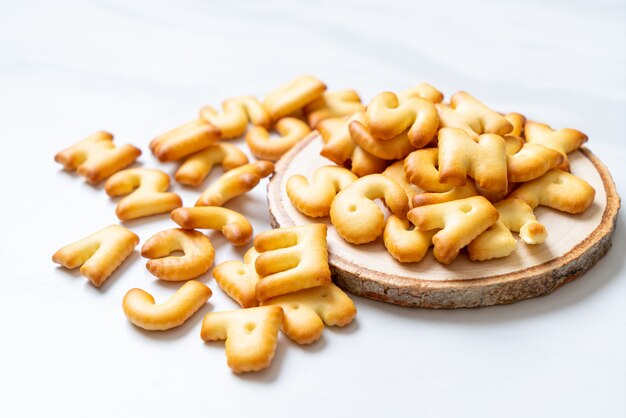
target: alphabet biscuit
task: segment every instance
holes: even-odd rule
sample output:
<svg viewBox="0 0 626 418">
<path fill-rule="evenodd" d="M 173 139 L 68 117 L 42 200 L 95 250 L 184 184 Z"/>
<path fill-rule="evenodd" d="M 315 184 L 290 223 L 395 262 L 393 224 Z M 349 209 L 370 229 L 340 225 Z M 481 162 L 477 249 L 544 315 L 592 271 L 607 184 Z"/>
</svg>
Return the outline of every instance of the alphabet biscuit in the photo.
<svg viewBox="0 0 626 418">
<path fill-rule="evenodd" d="M 366 126 L 357 120 L 353 120 L 349 125 L 349 131 L 352 138 L 356 144 L 366 151 L 377 157 L 387 160 L 391 160 L 402 159 L 407 156 L 410 152 L 416 149 L 411 143 L 407 134 L 404 132 L 390 139 L 382 140 L 374 138 Z"/>
<path fill-rule="evenodd" d="M 567 154 L 576 150 L 582 146 L 588 139 L 587 135 L 577 130 L 567 128 L 558 130 L 553 130 L 549 125 L 535 122 L 526 122 L 524 129 L 527 142 L 542 145 L 560 152 L 565 157 L 563 161 L 557 168 L 564 170 L 569 170 L 569 163 L 567 158 Z"/>
<path fill-rule="evenodd" d="M 274 164 L 269 161 L 260 160 L 233 169 L 225 173 L 204 191 L 196 202 L 196 206 L 221 206 L 230 200 L 253 189 L 259 183 L 261 179 L 268 176 L 274 172 Z"/>
<path fill-rule="evenodd" d="M 582 213 L 590 206 L 594 199 L 595 195 L 595 189 L 586 182 L 573 174 L 557 169 L 552 169 L 541 177 L 523 184 L 514 191 L 510 196 L 523 200 L 533 209 L 539 205 L 550 207 L 560 211 L 572 214 Z"/>
<path fill-rule="evenodd" d="M 405 175 L 404 170 L 404 160 L 400 160 L 387 167 L 382 173 L 384 175 L 392 179 L 398 183 L 406 193 L 410 205 L 415 195 L 421 193 L 422 191 L 420 188 L 413 184 L 409 183 Z"/>
<path fill-rule="evenodd" d="M 373 137 L 380 139 L 391 139 L 407 131 L 407 137 L 413 147 L 421 148 L 428 144 L 436 135 L 439 124 L 439 118 L 435 107 L 432 102 L 415 96 L 406 97 L 402 102 L 393 92 L 383 92 L 374 97 L 367 107 L 366 114 L 367 126 Z"/>
<path fill-rule="evenodd" d="M 508 187 L 507 172 L 507 159 L 505 141 L 501 136 L 493 134 L 483 134 L 475 141 L 461 129 L 455 128 L 442 128 L 439 133 L 439 151 L 438 155 L 439 175 L 440 182 L 447 183 L 458 186 L 464 185 L 468 175 L 474 179 L 479 187 L 499 193 L 506 193 Z"/>
<path fill-rule="evenodd" d="M 225 208 L 214 206 L 201 207 L 179 208 L 171 212 L 170 216 L 172 220 L 184 229 L 213 229 L 220 230 L 226 239 L 236 246 L 240 246 L 245 244 L 252 238 L 253 230 L 252 226 L 247 218 L 235 211 Z"/>
<path fill-rule="evenodd" d="M 146 330 L 167 330 L 181 325 L 203 306 L 212 294 L 211 290 L 205 285 L 197 281 L 191 280 L 182 285 L 165 303 L 156 305 L 153 297 L 148 293 L 140 289 L 136 288 L 129 290 L 124 297 L 122 305 L 124 313 L 130 322 L 139 327 Z"/>
<path fill-rule="evenodd" d="M 85 139 L 63 150 L 55 155 L 55 161 L 63 165 L 65 170 L 70 171 L 76 170 L 80 175 L 85 177 L 90 184 L 97 184 L 114 173 L 132 164 L 137 158 L 141 154 L 141 150 L 131 145 L 127 144 L 117 148 L 113 143 L 113 135 L 107 132 L 102 131 L 98 131 Z"/>
<path fill-rule="evenodd" d="M 439 116 L 439 129 L 449 127 L 463 129 L 470 137 L 475 139 L 480 135 L 488 133 L 500 135 L 502 136 L 510 133 L 513 129 L 513 125 L 503 116 L 489 108 L 466 92 L 460 91 L 451 96 L 450 105 L 438 104 L 435 105 Z"/>
<path fill-rule="evenodd" d="M 330 215 L 331 221 L 340 236 L 348 242 L 355 244 L 363 244 L 373 241 L 383 233 L 385 221 L 383 212 L 372 200 L 379 199 L 384 199 L 385 204 L 392 213 L 400 217 L 405 217 L 409 208 L 407 195 L 399 184 L 390 178 L 381 174 L 373 174 L 361 178 L 339 192 L 331 204 Z"/>
<path fill-rule="evenodd" d="M 256 297 L 256 286 L 260 278 L 256 272 L 255 265 L 255 261 L 259 254 L 254 248 L 250 248 L 245 254 L 242 262 L 238 260 L 226 261 L 216 266 L 213 270 L 212 274 L 220 288 L 233 299 L 243 308 L 248 308 L 258 306 L 258 301 Z"/>
<path fill-rule="evenodd" d="M 392 215 L 388 217 L 383 234 L 383 242 L 389 253 L 398 261 L 402 263 L 408 263 L 421 261 L 432 244 L 432 238 L 437 231 L 421 231 L 415 228 L 411 229 L 408 220 Z"/>
<path fill-rule="evenodd" d="M 218 112 L 214 107 L 207 106 L 200 110 L 200 117 L 211 124 L 218 128 L 221 134 L 219 139 L 230 139 L 239 137 L 245 133 L 249 121 L 258 126 L 270 127 L 271 121 L 270 117 L 267 111 L 256 97 L 249 96 L 234 98 L 224 101 L 222 108 L 222 112 Z"/>
<path fill-rule="evenodd" d="M 421 83 L 417 85 L 405 90 L 401 92 L 397 95 L 399 101 L 402 102 L 410 98 L 415 97 L 427 100 L 434 104 L 435 103 L 439 103 L 443 101 L 443 94 L 433 86 L 427 83 Z"/>
<path fill-rule="evenodd" d="M 278 333 L 282 322 L 283 312 L 279 306 L 265 306 L 232 311 L 208 313 L 203 319 L 201 331 L 201 337 L 203 341 L 226 340 L 225 344 L 227 363 L 234 373 L 240 374 L 244 372 L 257 371 L 268 367 L 273 359 L 278 339 Z"/>
<path fill-rule="evenodd" d="M 200 186 L 216 164 L 221 164 L 225 172 L 249 163 L 247 156 L 238 148 L 234 145 L 220 142 L 212 145 L 203 150 L 188 157 L 176 172 L 175 177 L 179 183 L 190 186 Z"/>
<path fill-rule="evenodd" d="M 529 181 L 542 176 L 550 169 L 561 166 L 565 157 L 558 151 L 536 143 L 528 142 L 517 152 L 511 155 L 507 155 L 507 164 L 508 178 L 510 182 L 520 183 Z"/>
<path fill-rule="evenodd" d="M 199 119 L 186 123 L 152 140 L 150 144 L 150 148 L 154 155 L 162 162 L 167 162 L 176 161 L 195 153 L 217 142 L 221 134 L 218 128 L 202 119 Z"/>
<path fill-rule="evenodd" d="M 321 217 L 328 216 L 331 204 L 337 193 L 356 181 L 358 177 L 350 171 L 344 168 L 333 166 L 325 166 L 316 170 L 313 176 L 313 180 L 310 185 L 305 176 L 297 175 L 290 177 L 286 185 L 287 194 L 290 200 L 296 209 L 307 216 L 314 217 Z"/>
<path fill-rule="evenodd" d="M 324 329 L 324 324 L 331 326 L 344 326 L 351 323 L 356 314 L 356 309 L 351 299 L 338 287 L 331 283 L 327 285 L 304 290 L 276 297 L 263 302 L 262 306 L 280 306 L 283 311 L 282 331 L 290 338 L 300 344 L 309 344 L 319 339 Z"/>
<path fill-rule="evenodd" d="M 133 251 L 134 247 L 139 243 L 139 237 L 128 229 L 118 225 L 109 225 L 101 230 L 80 240 L 66 246 L 57 251 L 52 257 L 52 261 L 68 269 L 72 269 L 81 266 L 80 273 L 87 278 L 95 287 L 100 287 L 106 280 Z"/>
<path fill-rule="evenodd" d="M 273 297 L 312 287 L 329 284 L 331 280 L 328 258 L 326 235 L 327 228 L 325 224 L 307 224 L 309 225 L 287 228 L 283 228 L 267 231 L 255 237 L 254 247 L 259 254 L 255 262 L 256 273 L 261 277 L 256 286 L 256 296 L 259 301 L 264 301 Z"/>
<path fill-rule="evenodd" d="M 537 221 L 532 208 L 525 201 L 512 197 L 510 197 L 494 204 L 500 215 L 499 219 L 510 231 L 519 232 L 520 238 L 527 244 L 539 244 L 544 242 L 548 234 L 545 226 Z"/>
<path fill-rule="evenodd" d="M 364 111 L 365 107 L 361 102 L 361 100 L 357 92 L 353 90 L 341 90 L 343 91 L 327 92 L 319 98 L 304 107 L 304 111 L 306 115 L 307 123 L 314 130 L 321 121 L 331 118 L 341 118 L 352 115 L 357 112 Z"/>
<path fill-rule="evenodd" d="M 503 222 L 499 220 L 468 244 L 468 252 L 470 260 L 477 261 L 481 261 L 496 258 L 501 258 L 509 256 L 516 248 L 517 242 Z"/>
<path fill-rule="evenodd" d="M 301 109 L 308 104 L 321 97 L 326 89 L 326 85 L 319 80 L 311 76 L 301 76 L 282 86 L 268 94 L 265 99 L 263 105 L 270 114 L 271 119 L 275 121 L 291 114 Z"/>
<path fill-rule="evenodd" d="M 195 278 L 205 273 L 213 263 L 215 252 L 210 240 L 206 235 L 194 230 L 187 230 L 175 228 L 162 231 L 154 235 L 146 241 L 142 247 L 141 253 L 144 258 L 149 258 L 146 267 L 153 275 L 162 280 L 169 281 L 182 281 Z M 173 251 L 182 251 L 184 256 L 169 256 Z"/>
<path fill-rule="evenodd" d="M 428 231 L 440 229 L 432 238 L 434 246 L 433 254 L 438 261 L 444 264 L 449 264 L 458 256 L 459 250 L 467 245 L 496 222 L 499 216 L 498 212 L 488 200 L 480 195 L 468 198 L 442 203 L 417 207 L 408 212 L 408 219 L 421 231 Z"/>
<path fill-rule="evenodd" d="M 266 128 L 261 126 L 255 126 L 246 134 L 246 142 L 252 153 L 255 157 L 272 161 L 278 160 L 279 158 L 310 133 L 310 129 L 306 123 L 298 119 L 291 117 L 285 117 L 277 121 L 275 128 L 281 137 L 278 138 L 270 138 L 270 134 Z"/>
<path fill-rule="evenodd" d="M 105 184 L 105 192 L 112 197 L 128 195 L 119 201 L 116 207 L 116 214 L 119 219 L 126 220 L 167 212 L 182 206 L 182 200 L 176 193 L 165 193 L 169 186 L 169 177 L 166 173 L 155 169 L 136 168 L 121 171 L 110 177 Z"/>
</svg>

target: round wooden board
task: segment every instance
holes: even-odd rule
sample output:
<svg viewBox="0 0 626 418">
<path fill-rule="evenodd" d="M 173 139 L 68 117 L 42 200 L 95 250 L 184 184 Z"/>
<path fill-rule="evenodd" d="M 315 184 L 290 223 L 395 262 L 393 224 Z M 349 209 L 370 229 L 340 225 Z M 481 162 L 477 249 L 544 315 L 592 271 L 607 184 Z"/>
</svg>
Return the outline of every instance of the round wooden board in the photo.
<svg viewBox="0 0 626 418">
<path fill-rule="evenodd" d="M 540 206 L 535 211 L 538 220 L 546 226 L 549 236 L 543 245 L 527 245 L 519 240 L 516 251 L 509 257 L 474 263 L 462 252 L 452 264 L 445 266 L 437 262 L 431 252 L 419 263 L 402 264 L 393 259 L 386 250 L 380 238 L 373 243 L 357 246 L 349 244 L 339 237 L 328 218 L 309 218 L 297 211 L 292 205 L 286 193 L 285 183 L 293 174 L 301 174 L 310 179 L 317 168 L 332 163 L 319 154 L 323 144 L 320 136 L 314 132 L 284 156 L 276 165 L 276 172 L 268 186 L 268 198 L 271 224 L 275 228 L 322 222 L 328 225 L 329 260 L 334 280 L 339 286 L 354 294 L 398 305 L 428 308 L 454 308 L 487 306 L 510 303 L 548 293 L 576 278 L 591 268 L 610 248 L 620 202 L 614 183 L 608 170 L 596 156 L 584 148 L 569 155 L 572 172 L 584 179 L 596 189 L 595 201 L 583 214 L 570 215 Z"/>
</svg>

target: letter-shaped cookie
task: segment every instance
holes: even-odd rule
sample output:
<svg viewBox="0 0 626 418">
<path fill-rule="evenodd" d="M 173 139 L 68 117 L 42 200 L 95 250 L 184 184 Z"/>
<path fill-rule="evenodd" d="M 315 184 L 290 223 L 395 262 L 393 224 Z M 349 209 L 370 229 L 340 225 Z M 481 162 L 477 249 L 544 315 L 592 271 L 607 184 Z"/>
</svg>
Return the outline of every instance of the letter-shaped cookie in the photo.
<svg viewBox="0 0 626 418">
<path fill-rule="evenodd" d="M 412 200 L 415 195 L 422 192 L 420 188 L 413 184 L 409 183 L 405 175 L 404 170 L 404 160 L 401 160 L 394 163 L 385 169 L 382 173 L 384 175 L 391 178 L 399 184 L 405 192 L 408 198 L 409 204 L 410 206 Z"/>
<path fill-rule="evenodd" d="M 139 327 L 146 330 L 167 330 L 181 325 L 205 304 L 212 294 L 211 290 L 205 285 L 197 281 L 191 280 L 182 285 L 165 303 L 156 305 L 153 296 L 143 290 L 136 288 L 129 290 L 123 298 L 123 309 L 125 314 L 130 322 Z"/>
<path fill-rule="evenodd" d="M 176 161 L 199 151 L 217 142 L 220 137 L 220 132 L 218 128 L 202 119 L 198 119 L 182 125 L 152 140 L 150 144 L 150 148 L 154 155 L 162 162 L 167 162 Z"/>
<path fill-rule="evenodd" d="M 265 306 L 231 311 L 208 313 L 203 319 L 201 331 L 201 337 L 203 341 L 226 340 L 225 344 L 227 363 L 234 373 L 240 374 L 244 372 L 257 371 L 268 367 L 273 359 L 278 339 L 278 333 L 282 322 L 283 312 L 279 306 Z"/>
<path fill-rule="evenodd" d="M 221 164 L 225 172 L 249 163 L 247 156 L 238 148 L 234 145 L 220 142 L 188 157 L 176 172 L 175 177 L 178 182 L 190 186 L 200 186 L 215 164 Z"/>
<path fill-rule="evenodd" d="M 246 142 L 252 153 L 255 157 L 272 161 L 278 160 L 279 158 L 310 133 L 310 129 L 306 123 L 296 118 L 286 117 L 279 120 L 276 124 L 275 128 L 280 136 L 279 138 L 271 138 L 269 132 L 265 127 L 259 126 L 255 126 L 246 134 Z"/>
<path fill-rule="evenodd" d="M 318 99 L 307 105 L 304 109 L 307 119 L 307 123 L 314 130 L 321 121 L 331 118 L 340 118 L 353 115 L 355 113 L 365 110 L 365 106 L 361 102 L 361 100 L 357 92 L 353 90 L 344 90 L 333 92 L 326 92 Z"/>
<path fill-rule="evenodd" d="M 153 275 L 162 280 L 169 281 L 182 281 L 195 278 L 205 273 L 213 264 L 215 252 L 210 240 L 206 235 L 194 230 L 187 230 L 175 228 L 159 232 L 147 240 L 142 247 L 141 253 L 144 258 L 149 258 L 146 267 Z M 184 256 L 169 256 L 173 251 L 182 251 Z"/>
<path fill-rule="evenodd" d="M 453 128 L 444 128 L 439 131 L 439 150 L 438 161 L 440 182 L 461 186 L 465 184 L 468 175 L 474 179 L 479 187 L 492 191 L 502 193 L 506 193 L 508 187 L 507 172 L 507 159 L 505 141 L 501 136 L 492 134 L 481 135 L 476 142 L 461 129 Z"/>
<path fill-rule="evenodd" d="M 438 103 L 442 102 L 444 96 L 441 92 L 431 85 L 427 83 L 421 83 L 417 85 L 405 90 L 401 92 L 397 95 L 400 102 L 407 100 L 408 98 L 415 97 L 427 100 L 433 103 Z"/>
<path fill-rule="evenodd" d="M 595 195 L 595 189 L 586 182 L 573 174 L 557 169 L 552 169 L 539 178 L 523 184 L 514 191 L 510 196 L 523 200 L 533 209 L 539 205 L 547 206 L 560 211 L 572 214 L 576 214 L 584 212 L 593 202 Z"/>
<path fill-rule="evenodd" d="M 418 262 L 422 260 L 425 255 L 432 244 L 432 238 L 437 231 L 421 231 L 417 229 L 411 229 L 408 220 L 400 218 L 392 214 L 387 220 L 384 231 L 383 238 L 384 244 L 390 254 L 398 261 L 402 263 Z"/>
<path fill-rule="evenodd" d="M 504 114 L 504 118 L 512 124 L 512 130 L 505 136 L 511 136 L 520 138 L 524 138 L 524 125 L 526 122 L 526 118 L 522 115 L 518 113 L 508 113 Z"/>
<path fill-rule="evenodd" d="M 139 237 L 128 229 L 118 225 L 110 225 L 95 233 L 62 248 L 52 256 L 52 261 L 69 269 L 73 269 L 81 265 L 80 271 L 95 287 L 100 287 L 125 259 L 132 253 L 134 248 L 139 242 Z"/>
<path fill-rule="evenodd" d="M 381 174 L 373 174 L 361 178 L 337 194 L 331 205 L 330 213 L 331 221 L 340 236 L 348 242 L 355 244 L 362 244 L 370 242 L 382 235 L 385 222 L 384 215 L 381 209 L 373 200 L 378 199 L 384 199 L 385 204 L 394 215 L 404 218 L 409 208 L 407 195 L 399 184 L 390 178 Z"/>
<path fill-rule="evenodd" d="M 470 178 L 464 186 L 456 186 L 449 191 L 440 193 L 434 192 L 427 192 L 415 194 L 412 199 L 411 203 L 412 207 L 416 207 L 421 206 L 442 203 L 465 198 L 478 195 L 478 192 L 473 182 Z"/>
<path fill-rule="evenodd" d="M 265 99 L 263 105 L 269 113 L 271 118 L 275 121 L 293 113 L 322 96 L 327 87 L 319 80 L 311 76 L 300 76 L 268 94 Z"/>
<path fill-rule="evenodd" d="M 430 101 L 413 96 L 405 98 L 401 103 L 393 92 L 383 92 L 374 97 L 367 107 L 366 114 L 367 126 L 373 137 L 381 139 L 390 139 L 399 135 L 408 129 L 407 135 L 411 145 L 416 148 L 421 148 L 428 144 L 436 135 L 439 124 L 439 120 L 436 108 Z"/>
<path fill-rule="evenodd" d="M 587 135 L 577 130 L 568 128 L 557 130 L 553 130 L 549 125 L 535 122 L 526 122 L 524 129 L 525 137 L 527 142 L 542 145 L 560 152 L 564 158 L 563 162 L 557 167 L 564 170 L 569 170 L 569 163 L 566 155 L 580 148 L 588 139 Z"/>
<path fill-rule="evenodd" d="M 401 133 L 393 138 L 384 140 L 378 139 L 372 136 L 365 124 L 357 120 L 353 120 L 349 125 L 349 131 L 354 142 L 366 151 L 377 157 L 388 160 L 403 159 L 411 152 L 416 148 L 412 145 L 406 132 Z"/>
<path fill-rule="evenodd" d="M 544 242 L 548 234 L 544 225 L 537 221 L 532 208 L 524 201 L 513 197 L 509 197 L 494 204 L 500 215 L 499 219 L 510 231 L 519 232 L 520 238 L 527 244 L 539 244 Z"/>
<path fill-rule="evenodd" d="M 70 171 L 76 170 L 79 174 L 85 177 L 89 183 L 96 184 L 120 170 L 132 164 L 137 158 L 141 154 L 141 150 L 129 144 L 117 148 L 113 143 L 113 135 L 107 132 L 102 131 L 98 131 L 85 139 L 63 150 L 55 155 L 55 161 L 63 165 L 65 170 Z"/>
<path fill-rule="evenodd" d="M 319 339 L 324 329 L 324 324 L 331 326 L 344 326 L 350 323 L 356 315 L 356 309 L 351 299 L 338 287 L 332 284 L 307 289 L 270 299 L 261 304 L 265 306 L 280 306 L 284 313 L 282 325 L 282 331 L 290 338 L 300 344 L 309 344 Z"/>
<path fill-rule="evenodd" d="M 326 235 L 327 228 L 325 224 L 310 224 L 303 226 L 277 229 L 265 232 L 255 237 L 254 246 L 259 255 L 255 262 L 255 267 L 260 279 L 256 286 L 256 296 L 259 301 L 264 301 L 273 297 L 321 285 L 329 284 L 331 280 L 328 258 Z"/>
<path fill-rule="evenodd" d="M 225 173 L 205 190 L 196 202 L 196 206 L 221 206 L 230 200 L 253 189 L 259 183 L 261 179 L 268 176 L 274 172 L 274 163 L 267 161 L 261 160 L 238 167 Z"/>
<path fill-rule="evenodd" d="M 468 246 L 468 252 L 470 260 L 477 261 L 481 261 L 496 258 L 501 258 L 509 256 L 516 248 L 517 242 L 507 227 L 502 222 L 498 220 L 495 224 L 490 227 L 471 242 Z"/>
<path fill-rule="evenodd" d="M 507 155 L 507 164 L 508 178 L 510 182 L 519 183 L 526 182 L 537 178 L 541 176 L 551 169 L 560 166 L 564 160 L 564 156 L 559 152 L 555 150 L 539 144 L 529 142 L 524 144 L 520 150 L 512 155 Z"/>
<path fill-rule="evenodd" d="M 470 137 L 475 139 L 480 135 L 487 133 L 497 134 L 502 136 L 510 133 L 514 126 L 503 116 L 489 108 L 466 92 L 461 91 L 454 94 L 451 98 L 449 106 L 442 104 L 435 104 L 439 117 L 439 128 L 451 127 L 463 129 Z"/>
<path fill-rule="evenodd" d="M 266 127 L 270 127 L 271 121 L 266 109 L 262 105 L 257 98 L 250 96 L 244 96 L 230 99 L 223 102 L 223 111 L 219 112 L 211 106 L 207 106 L 201 109 L 200 113 L 200 117 L 218 128 L 221 133 L 220 139 L 230 139 L 239 137 L 246 132 L 248 121 L 251 121 L 254 125 L 258 125 Z"/>
<path fill-rule="evenodd" d="M 411 183 L 416 185 L 421 189 L 428 192 L 436 192 L 440 193 L 447 192 L 453 189 L 453 185 L 440 182 L 439 177 L 438 164 L 439 152 L 438 148 L 424 148 L 411 153 L 404 159 L 404 170 L 407 180 Z"/>
<path fill-rule="evenodd" d="M 320 153 L 321 155 L 339 165 L 349 169 L 355 174 L 360 177 L 371 174 L 382 172 L 388 166 L 388 161 L 373 155 L 362 149 L 352 138 L 349 131 L 349 123 L 359 117 L 363 117 L 363 113 L 359 112 L 346 120 L 342 120 L 334 118 L 325 120 L 319 123 L 317 127 L 325 143 Z"/>
<path fill-rule="evenodd" d="M 212 273 L 219 287 L 243 308 L 248 308 L 258 306 L 258 301 L 256 297 L 256 286 L 260 278 L 256 272 L 255 265 L 255 261 L 259 254 L 254 248 L 250 248 L 245 254 L 242 262 L 238 260 L 227 261 L 220 264 L 214 268 Z"/>
<path fill-rule="evenodd" d="M 464 199 L 413 208 L 407 215 L 409 220 L 415 225 L 418 230 L 425 231 L 440 229 L 433 237 L 434 250 L 433 254 L 438 261 L 444 264 L 450 264 L 458 255 L 459 251 L 496 222 L 499 216 L 498 212 L 488 200 L 480 195 Z"/>
<path fill-rule="evenodd" d="M 245 245 L 252 237 L 253 229 L 251 224 L 247 218 L 235 211 L 225 208 L 213 206 L 202 207 L 179 208 L 171 212 L 170 218 L 184 229 L 213 229 L 220 230 L 226 239 L 236 246 Z"/>
<path fill-rule="evenodd" d="M 310 185 L 305 176 L 297 175 L 290 177 L 286 185 L 287 194 L 290 200 L 296 209 L 307 216 L 314 217 L 321 217 L 328 216 L 331 204 L 337 193 L 356 181 L 358 177 L 350 171 L 341 167 L 331 166 L 325 166 L 316 170 L 313 176 L 313 180 Z"/>
<path fill-rule="evenodd" d="M 116 215 L 121 220 L 128 220 L 151 215 L 168 212 L 183 205 L 182 200 L 177 194 L 165 192 L 169 186 L 169 177 L 166 173 L 155 169 L 136 168 L 121 171 L 110 177 L 105 184 L 105 192 L 112 197 L 128 195 L 118 202 L 116 209 Z"/>
</svg>

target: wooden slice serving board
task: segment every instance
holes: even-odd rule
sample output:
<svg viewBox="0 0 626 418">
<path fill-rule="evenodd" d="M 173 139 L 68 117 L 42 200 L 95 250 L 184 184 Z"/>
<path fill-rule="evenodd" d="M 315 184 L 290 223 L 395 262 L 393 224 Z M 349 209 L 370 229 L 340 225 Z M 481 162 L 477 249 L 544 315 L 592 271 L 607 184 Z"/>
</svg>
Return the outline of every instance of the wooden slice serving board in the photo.
<svg viewBox="0 0 626 418">
<path fill-rule="evenodd" d="M 333 163 L 318 154 L 323 146 L 320 135 L 314 132 L 285 155 L 276 165 L 276 172 L 268 186 L 268 198 L 271 224 L 275 228 L 322 222 L 328 225 L 329 260 L 334 280 L 339 286 L 356 295 L 399 305 L 428 308 L 454 308 L 487 306 L 510 303 L 548 293 L 576 278 L 591 268 L 610 248 L 620 202 L 614 183 L 606 167 L 586 147 L 569 155 L 572 172 L 584 179 L 596 189 L 595 201 L 583 214 L 570 215 L 540 206 L 535 211 L 538 220 L 546 226 L 549 235 L 545 243 L 540 245 L 526 245 L 518 238 L 517 250 L 509 257 L 474 263 L 463 253 L 451 264 L 446 267 L 435 260 L 431 252 L 419 263 L 402 264 L 393 259 L 382 244 L 382 237 L 372 243 L 358 246 L 349 244 L 338 235 L 328 218 L 310 218 L 297 211 L 292 205 L 286 193 L 285 183 L 293 174 L 302 174 L 310 180 L 315 169 Z"/>
</svg>

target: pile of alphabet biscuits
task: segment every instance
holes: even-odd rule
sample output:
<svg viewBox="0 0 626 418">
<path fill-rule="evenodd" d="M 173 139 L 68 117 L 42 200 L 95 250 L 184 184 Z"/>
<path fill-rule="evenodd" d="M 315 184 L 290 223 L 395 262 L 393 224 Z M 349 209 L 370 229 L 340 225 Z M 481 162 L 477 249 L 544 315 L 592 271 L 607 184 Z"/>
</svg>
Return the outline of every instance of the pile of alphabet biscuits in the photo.
<svg viewBox="0 0 626 418">
<path fill-rule="evenodd" d="M 235 373 L 262 370 L 272 362 L 280 331 L 300 345 L 318 341 L 325 326 L 345 326 L 357 315 L 352 300 L 331 281 L 325 223 L 315 223 L 315 219 L 329 216 L 333 227 L 346 242 L 358 246 L 381 238 L 392 257 L 400 263 L 419 263 L 432 247 L 435 260 L 450 265 L 462 251 L 476 261 L 509 256 L 519 245 L 541 245 L 550 233 L 533 214 L 539 204 L 570 214 L 583 213 L 592 203 L 596 192 L 586 181 L 570 173 L 567 154 L 580 148 L 588 136 L 574 129 L 555 130 L 545 124 L 526 120 L 521 114 L 496 112 L 466 92 L 456 92 L 446 104 L 442 93 L 426 82 L 398 93 L 380 92 L 366 106 L 354 90 L 327 92 L 325 84 L 312 76 L 302 76 L 267 94 L 263 101 L 251 96 L 227 99 L 219 110 L 209 106 L 202 108 L 197 118 L 153 139 L 148 147 L 160 162 L 179 162 L 174 181 L 197 188 L 218 164 L 224 173 L 199 194 L 194 206 L 185 208 L 179 195 L 169 192 L 170 176 L 159 168 L 130 168 L 142 151 L 133 145 L 114 146 L 112 134 L 100 131 L 58 153 L 54 159 L 69 171 L 75 171 L 93 185 L 105 182 L 105 193 L 119 198 L 115 214 L 122 221 L 167 213 L 178 227 L 162 231 L 147 239 L 140 250 L 149 272 L 160 280 L 185 283 L 166 301 L 158 305 L 150 294 L 137 288 L 128 291 L 121 302 L 128 321 L 145 330 L 163 331 L 182 325 L 213 296 L 210 288 L 196 279 L 210 270 L 216 258 L 213 243 L 201 230 L 217 230 L 234 246 L 252 245 L 241 260 L 223 261 L 212 269 L 217 286 L 241 306 L 238 310 L 207 313 L 202 322 L 200 337 L 205 341 L 225 340 L 227 363 Z M 319 168 L 310 179 L 296 174 L 287 180 L 286 191 L 294 207 L 313 221 L 308 225 L 276 229 L 253 236 L 253 228 L 246 215 L 225 207 L 228 202 L 246 193 L 275 172 L 273 163 L 313 131 L 317 130 L 325 143 L 320 154 L 333 163 Z M 133 251 L 141 239 L 122 225 L 110 225 L 55 252 L 53 261 L 69 269 L 77 269 L 99 288 Z M 255 161 L 227 140 L 243 137 Z M 377 200 L 389 209 L 387 217 Z"/>
</svg>

